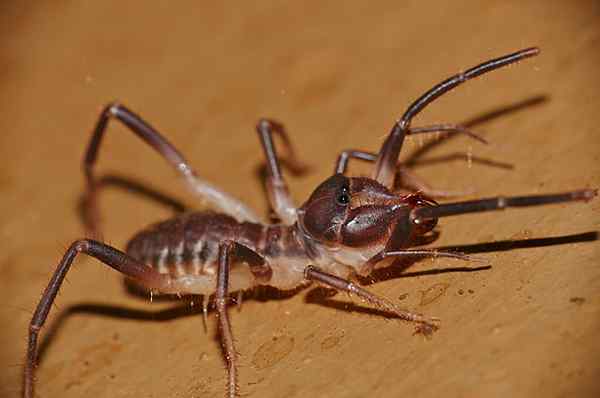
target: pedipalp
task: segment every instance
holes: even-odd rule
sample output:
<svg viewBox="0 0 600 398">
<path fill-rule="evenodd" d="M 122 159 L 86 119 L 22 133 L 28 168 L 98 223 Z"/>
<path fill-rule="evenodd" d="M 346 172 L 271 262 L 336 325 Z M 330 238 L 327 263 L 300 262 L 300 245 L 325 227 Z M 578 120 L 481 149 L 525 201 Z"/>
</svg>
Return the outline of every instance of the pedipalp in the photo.
<svg viewBox="0 0 600 398">
<path fill-rule="evenodd" d="M 405 136 L 410 128 L 410 124 L 413 118 L 429 104 L 439 97 L 465 82 L 486 73 L 539 54 L 539 48 L 533 47 L 484 62 L 461 73 L 455 75 L 437 84 L 412 103 L 407 109 L 399 121 L 395 123 L 391 131 L 380 149 L 373 174 L 373 178 L 387 187 L 391 187 L 393 183 L 394 171 L 402 145 Z"/>
</svg>

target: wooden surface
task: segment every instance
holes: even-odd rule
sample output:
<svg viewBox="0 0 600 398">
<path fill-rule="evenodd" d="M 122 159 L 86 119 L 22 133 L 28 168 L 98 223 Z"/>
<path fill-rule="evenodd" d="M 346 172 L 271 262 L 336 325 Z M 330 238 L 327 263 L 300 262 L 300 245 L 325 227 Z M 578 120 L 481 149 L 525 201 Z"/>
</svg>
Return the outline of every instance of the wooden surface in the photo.
<svg viewBox="0 0 600 398">
<path fill-rule="evenodd" d="M 422 140 L 407 140 L 401 158 L 418 160 L 413 169 L 437 188 L 477 190 L 469 197 L 550 192 L 600 186 L 600 114 L 599 110 L 600 8 L 597 2 L 467 2 L 425 5 L 421 2 L 329 3 L 316 2 L 202 5 L 190 1 L 148 6 L 146 2 L 5 2 L 1 7 L 0 166 L 0 283 L 5 301 L 1 309 L 0 396 L 18 397 L 28 321 L 43 289 L 65 248 L 83 233 L 76 209 L 83 182 L 80 164 L 91 129 L 103 104 L 118 98 L 157 126 L 192 161 L 202 175 L 266 214 L 267 206 L 257 172 L 263 160 L 253 128 L 262 115 L 285 121 L 300 157 L 312 166 L 309 176 L 288 178 L 298 204 L 331 172 L 336 154 L 346 148 L 378 149 L 387 131 L 411 101 L 439 80 L 484 60 L 532 45 L 540 45 L 543 55 L 465 85 L 426 110 L 414 124 L 480 121 L 472 127 L 494 143 L 489 148 L 460 137 L 429 146 Z M 449 260 L 422 261 L 401 275 L 393 274 L 368 287 L 400 304 L 442 318 L 442 329 L 429 341 L 413 335 L 411 326 L 373 314 L 342 294 L 328 299 L 310 288 L 292 296 L 261 290 L 231 314 L 240 357 L 240 389 L 247 397 L 440 397 L 600 396 L 600 269 L 598 240 L 600 199 L 587 204 L 563 205 L 443 219 L 436 247 L 462 247 L 491 261 L 492 269 L 475 272 L 428 272 L 465 266 Z M 39 397 L 222 397 L 226 375 L 211 314 L 207 335 L 198 312 L 181 302 L 154 301 L 128 293 L 117 273 L 88 258 L 80 258 L 65 283 L 47 324 L 37 392 Z M 99 170 L 123 176 L 197 206 L 165 163 L 123 127 L 112 124 L 100 157 Z M 171 209 L 118 189 L 108 189 L 101 198 L 107 242 L 122 248 L 128 237 L 143 225 L 172 215 Z M 470 151 L 489 164 L 454 157 L 438 162 L 428 161 Z M 368 173 L 367 167 L 355 166 L 353 173 Z M 181 304 L 184 309 L 160 311 Z"/>
</svg>

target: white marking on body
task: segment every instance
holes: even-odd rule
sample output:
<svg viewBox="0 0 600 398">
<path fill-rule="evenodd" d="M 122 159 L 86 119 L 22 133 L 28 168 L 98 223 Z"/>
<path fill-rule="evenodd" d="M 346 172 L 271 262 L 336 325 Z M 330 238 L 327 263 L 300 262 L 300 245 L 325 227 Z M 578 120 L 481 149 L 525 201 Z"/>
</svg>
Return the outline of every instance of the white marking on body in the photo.
<svg viewBox="0 0 600 398">
<path fill-rule="evenodd" d="M 186 274 L 185 270 L 183 266 L 183 261 L 184 243 L 185 242 L 181 241 L 174 251 L 174 264 L 177 276 L 178 275 L 184 275 Z"/>
<path fill-rule="evenodd" d="M 168 273 L 168 270 L 165 263 L 169 252 L 168 247 L 164 247 L 161 251 L 159 255 L 159 258 L 157 264 L 157 268 L 159 273 Z"/>
<path fill-rule="evenodd" d="M 238 290 L 236 304 L 237 304 L 238 312 L 241 311 L 243 295 L 243 291 L 241 289 L 239 292 Z"/>
<path fill-rule="evenodd" d="M 202 271 L 202 265 L 200 259 L 200 253 L 203 248 L 204 244 L 203 240 L 198 240 L 194 245 L 192 249 L 192 257 L 193 275 L 200 275 Z"/>
</svg>

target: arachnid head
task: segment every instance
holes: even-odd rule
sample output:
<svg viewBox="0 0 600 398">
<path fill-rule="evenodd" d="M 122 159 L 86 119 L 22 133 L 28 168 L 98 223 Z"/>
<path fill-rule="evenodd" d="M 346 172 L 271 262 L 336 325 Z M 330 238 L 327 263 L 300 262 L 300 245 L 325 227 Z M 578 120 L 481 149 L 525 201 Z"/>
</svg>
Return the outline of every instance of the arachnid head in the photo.
<svg viewBox="0 0 600 398">
<path fill-rule="evenodd" d="M 341 174 L 335 174 L 317 187 L 305 204 L 298 210 L 298 221 L 304 232 L 317 242 L 330 246 L 362 247 L 383 245 L 405 247 L 413 237 L 431 231 L 437 223 L 437 219 L 432 219 L 416 224 L 410 220 L 410 213 L 413 208 L 436 205 L 433 201 L 419 194 L 405 195 L 397 195 L 373 179 L 362 177 L 349 178 Z"/>
<path fill-rule="evenodd" d="M 359 151 L 349 151 L 340 156 L 336 165 L 336 173 L 320 185 L 297 213 L 299 226 L 306 237 L 331 248 L 343 246 L 349 247 L 372 248 L 384 244 L 386 251 L 410 246 L 412 238 L 432 230 L 437 222 L 437 217 L 465 212 L 469 205 L 447 206 L 442 214 L 438 206 L 433 212 L 432 207 L 437 206 L 435 202 L 418 193 L 406 196 L 395 195 L 392 191 L 397 170 L 398 158 L 405 137 L 412 134 L 437 131 L 455 132 L 459 131 L 466 132 L 459 126 L 431 126 L 419 129 L 411 128 L 412 119 L 433 101 L 454 88 L 473 78 L 538 54 L 540 49 L 531 47 L 485 62 L 447 79 L 431 88 L 410 105 L 399 120 L 395 123 L 377 155 Z M 372 178 L 350 178 L 343 175 L 349 157 L 375 162 Z"/>
</svg>

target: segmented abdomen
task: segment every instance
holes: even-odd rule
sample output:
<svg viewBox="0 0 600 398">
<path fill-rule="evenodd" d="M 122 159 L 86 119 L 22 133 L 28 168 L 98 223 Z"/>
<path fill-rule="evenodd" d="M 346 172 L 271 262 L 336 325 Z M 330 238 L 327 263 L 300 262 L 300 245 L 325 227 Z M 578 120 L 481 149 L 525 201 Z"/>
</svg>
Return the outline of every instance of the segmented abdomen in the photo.
<svg viewBox="0 0 600 398">
<path fill-rule="evenodd" d="M 228 240 L 234 240 L 260 253 L 261 243 L 264 239 L 266 227 L 253 223 L 239 223 L 232 217 L 222 214 L 211 212 L 198 212 L 182 215 L 166 221 L 154 224 L 135 235 L 127 245 L 126 252 L 134 258 L 152 267 L 162 273 L 168 273 L 174 277 L 212 275 L 216 274 L 216 268 L 219 243 Z"/>
</svg>

